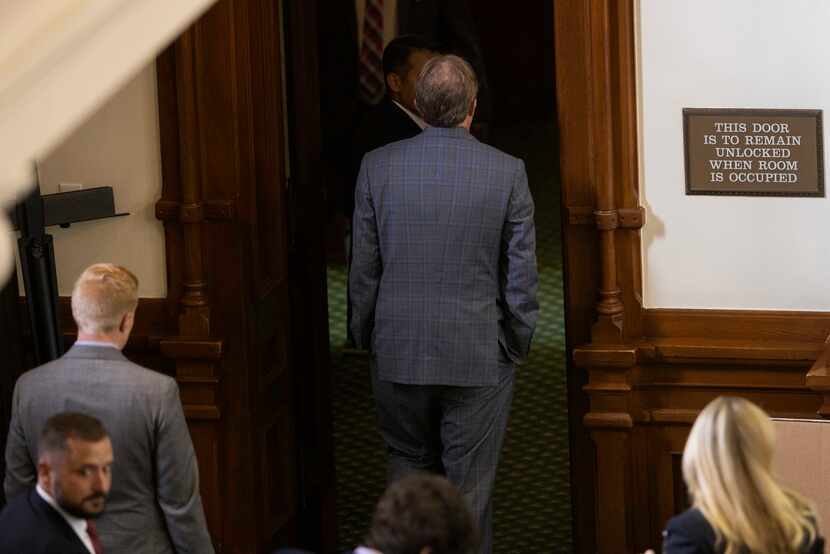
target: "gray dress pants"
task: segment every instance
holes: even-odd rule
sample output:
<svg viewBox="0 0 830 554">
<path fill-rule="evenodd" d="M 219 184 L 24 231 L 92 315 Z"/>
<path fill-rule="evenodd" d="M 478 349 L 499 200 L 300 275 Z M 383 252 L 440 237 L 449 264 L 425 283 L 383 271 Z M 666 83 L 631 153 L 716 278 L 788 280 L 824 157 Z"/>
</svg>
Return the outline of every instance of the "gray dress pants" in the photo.
<svg viewBox="0 0 830 554">
<path fill-rule="evenodd" d="M 379 426 L 389 454 L 389 483 L 412 471 L 427 471 L 444 475 L 460 489 L 479 525 L 481 536 L 480 554 L 490 554 L 492 550 L 492 510 L 491 499 L 500 452 L 503 444 L 515 381 L 515 370 L 507 365 L 498 384 L 491 386 L 408 385 L 379 380 L 373 367 L 372 376 Z"/>
</svg>

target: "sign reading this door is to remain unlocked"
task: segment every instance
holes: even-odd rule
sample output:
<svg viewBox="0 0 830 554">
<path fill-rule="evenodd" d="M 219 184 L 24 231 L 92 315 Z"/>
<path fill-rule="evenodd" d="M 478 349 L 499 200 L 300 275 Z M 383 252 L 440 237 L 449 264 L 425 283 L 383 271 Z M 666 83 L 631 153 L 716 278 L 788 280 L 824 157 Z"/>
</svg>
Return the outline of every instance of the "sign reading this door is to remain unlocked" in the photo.
<svg viewBox="0 0 830 554">
<path fill-rule="evenodd" d="M 683 112 L 686 174 L 686 194 L 695 195 L 807 196 L 824 197 L 822 125 L 822 110 L 722 109 L 707 109 L 685 108 Z"/>
</svg>

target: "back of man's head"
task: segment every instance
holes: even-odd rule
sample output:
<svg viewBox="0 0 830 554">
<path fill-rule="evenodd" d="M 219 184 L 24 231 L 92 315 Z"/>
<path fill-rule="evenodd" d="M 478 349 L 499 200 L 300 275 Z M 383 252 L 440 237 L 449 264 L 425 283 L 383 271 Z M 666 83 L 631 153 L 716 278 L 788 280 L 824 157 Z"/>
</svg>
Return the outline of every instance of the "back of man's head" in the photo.
<svg viewBox="0 0 830 554">
<path fill-rule="evenodd" d="M 426 123 L 434 127 L 455 127 L 460 125 L 474 110 L 478 87 L 476 75 L 469 63 L 454 55 L 444 55 L 433 58 L 426 63 L 421 71 L 416 85 L 415 96 L 416 105 Z"/>
<path fill-rule="evenodd" d="M 394 73 L 403 78 L 408 71 L 411 56 L 413 52 L 421 51 L 432 52 L 437 52 L 438 49 L 436 45 L 427 39 L 419 35 L 401 35 L 390 41 L 385 48 L 383 52 L 382 65 L 384 76 Z"/>
<path fill-rule="evenodd" d="M 125 268 L 109 263 L 99 263 L 88 267 L 80 276 L 74 286 L 71 299 L 73 316 L 80 332 L 95 335 L 107 335 L 117 330 L 124 315 L 135 310 L 138 302 L 138 280 L 135 275 Z"/>
<path fill-rule="evenodd" d="M 468 507 L 459 491 L 446 479 L 440 476 L 424 474 L 414 474 L 403 478 L 390 485 L 379 501 L 372 519 L 372 524 L 366 539 L 366 546 L 386 554 L 421 554 L 425 552 L 432 554 L 468 554 L 474 551 L 478 545 L 478 532 Z"/>
<path fill-rule="evenodd" d="M 61 455 L 67 451 L 69 438 L 87 442 L 98 442 L 109 436 L 101 421 L 96 418 L 85 414 L 74 412 L 63 412 L 52 416 L 48 419 L 40 435 L 38 443 L 38 457 Z"/>
</svg>

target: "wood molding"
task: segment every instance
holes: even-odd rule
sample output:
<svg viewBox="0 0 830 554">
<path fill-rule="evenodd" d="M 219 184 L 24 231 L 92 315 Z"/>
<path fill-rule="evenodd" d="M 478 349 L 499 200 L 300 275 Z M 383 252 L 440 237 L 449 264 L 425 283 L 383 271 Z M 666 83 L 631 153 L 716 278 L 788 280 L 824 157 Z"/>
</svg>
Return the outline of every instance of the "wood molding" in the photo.
<svg viewBox="0 0 830 554">
<path fill-rule="evenodd" d="M 818 414 L 823 417 L 830 417 L 830 336 L 829 334 L 818 357 L 806 375 L 806 384 L 810 389 L 821 393 L 823 397 L 823 401 L 822 406 L 818 409 Z"/>
<path fill-rule="evenodd" d="M 645 217 L 639 201 L 635 0 L 562 0 L 556 3 L 554 29 L 562 191 L 568 361 L 568 388 L 575 551 L 607 553 L 640 552 L 660 543 L 660 533 L 669 517 L 687 505 L 678 464 L 688 429 L 700 409 L 719 394 L 747 396 L 773 415 L 791 417 L 830 416 L 830 358 L 825 341 L 830 333 L 830 313 L 720 310 L 646 309 L 642 307 L 642 256 L 639 232 Z"/>
<path fill-rule="evenodd" d="M 649 309 L 643 311 L 643 336 L 648 338 L 673 337 L 693 337 L 728 340 L 732 339 L 758 341 L 803 342 L 821 344 L 830 332 L 830 312 L 742 310 L 666 309 Z"/>
<path fill-rule="evenodd" d="M 563 251 L 565 262 L 566 328 L 570 367 L 568 377 L 575 550 L 590 552 L 597 551 L 596 519 L 619 517 L 613 511 L 613 503 L 596 503 L 597 475 L 594 465 L 602 449 L 599 444 L 607 434 L 588 434 L 582 420 L 589 413 L 605 413 L 609 402 L 622 417 L 641 417 L 626 397 L 631 393 L 611 394 L 610 388 L 623 388 L 637 368 L 602 368 L 604 354 L 580 350 L 585 346 L 618 346 L 626 352 L 616 364 L 631 366 L 632 352 L 641 338 L 641 258 L 639 233 L 644 218 L 638 195 L 635 29 L 633 0 L 561 0 L 554 8 L 554 29 L 563 208 L 566 224 L 563 229 Z M 628 538 L 618 541 L 615 548 L 627 550 Z M 612 529 L 629 529 L 628 523 L 621 523 Z M 628 447 L 633 442 L 623 441 L 614 447 Z M 590 408 L 587 392 L 592 394 Z"/>
<path fill-rule="evenodd" d="M 160 355 L 159 344 L 168 331 L 169 327 L 169 315 L 167 311 L 167 300 L 160 298 L 139 298 L 133 330 L 124 351 L 128 357 L 136 356 Z M 67 350 L 74 342 L 77 336 L 77 328 L 71 312 L 71 298 L 67 296 L 61 296 L 58 300 L 58 311 L 59 323 L 64 339 L 64 346 Z M 17 302 L 18 316 L 22 326 L 21 333 L 28 350 L 31 339 L 31 331 L 25 297 L 19 296 Z M 165 367 L 147 367 L 166 373 L 170 372 Z"/>
<path fill-rule="evenodd" d="M 157 59 L 163 188 L 155 213 L 164 224 L 167 251 L 169 304 L 175 326 L 159 341 L 158 350 L 175 368 L 200 465 L 208 491 L 202 493 L 210 531 L 223 553 L 265 552 L 288 544 L 318 551 L 334 551 L 333 492 L 334 488 L 329 386 L 328 345 L 321 214 L 325 205 L 319 173 L 319 86 L 316 80 L 316 1 L 274 2 L 267 0 L 221 0 Z"/>
</svg>

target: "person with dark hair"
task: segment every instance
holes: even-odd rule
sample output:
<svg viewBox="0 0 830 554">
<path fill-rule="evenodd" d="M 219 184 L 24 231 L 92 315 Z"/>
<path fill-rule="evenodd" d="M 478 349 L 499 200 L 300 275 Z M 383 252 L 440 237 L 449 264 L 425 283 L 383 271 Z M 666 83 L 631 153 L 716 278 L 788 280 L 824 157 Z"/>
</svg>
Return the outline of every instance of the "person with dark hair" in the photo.
<svg viewBox="0 0 830 554">
<path fill-rule="evenodd" d="M 420 133 L 426 125 L 420 116 L 415 105 L 415 84 L 421 69 L 426 62 L 437 54 L 435 45 L 418 35 L 404 35 L 394 39 L 384 48 L 382 65 L 386 87 L 386 94 L 381 102 L 368 110 L 358 124 L 352 144 L 352 172 L 351 187 L 347 190 L 346 213 L 350 218 L 353 211 L 354 185 L 363 156 L 370 151 L 390 143 L 412 137 Z"/>
<path fill-rule="evenodd" d="M 368 350 L 379 424 L 389 454 L 390 480 L 416 470 L 444 473 L 460 489 L 478 521 L 483 536 L 480 553 L 492 552 L 491 496 L 511 402 L 515 376 L 514 365 L 527 357 L 538 316 L 534 207 L 523 162 L 477 141 L 469 132 L 476 108 L 477 82 L 473 68 L 461 58 L 452 55 L 433 58 L 424 65 L 416 85 L 415 103 L 429 127 L 416 137 L 387 145 L 367 154 L 362 163 L 355 196 L 353 255 L 349 278 L 352 309 L 350 327 L 357 345 Z"/>
<path fill-rule="evenodd" d="M 79 413 L 65 412 L 49 417 L 38 440 L 37 486 L 26 494 L 19 496 L 9 503 L 0 515 L 0 554 L 102 554 L 103 550 L 93 521 L 103 512 L 111 485 L 113 454 L 112 445 L 106 430 L 98 419 Z"/>
<path fill-rule="evenodd" d="M 412 474 L 391 484 L 378 502 L 363 546 L 355 550 L 355 554 L 381 553 L 386 554 L 472 554 L 478 546 L 478 530 L 464 499 L 457 489 L 446 478 L 427 474 Z"/>
</svg>

